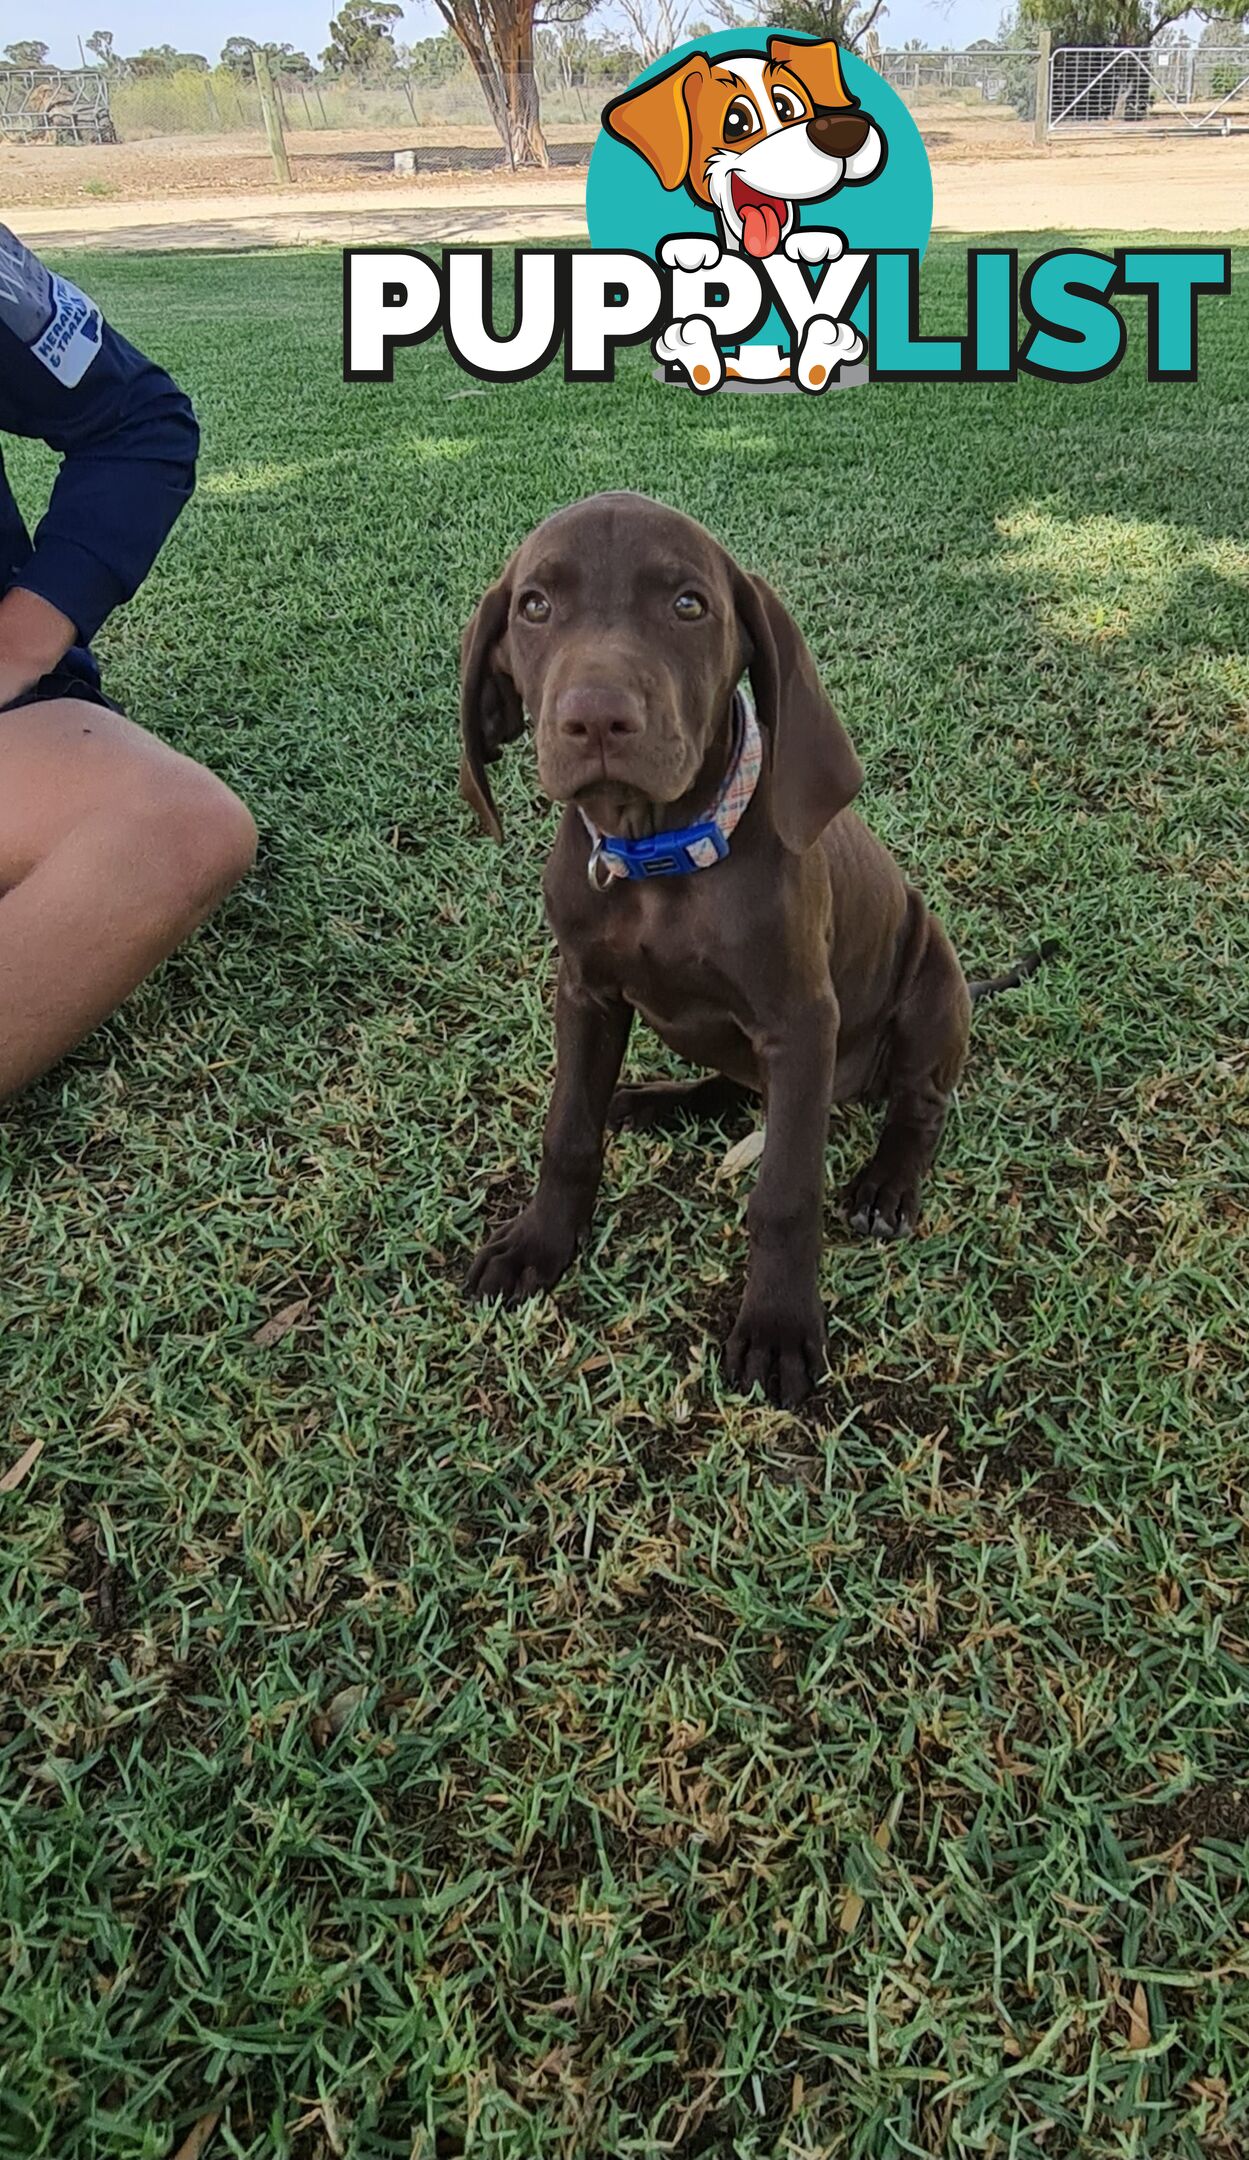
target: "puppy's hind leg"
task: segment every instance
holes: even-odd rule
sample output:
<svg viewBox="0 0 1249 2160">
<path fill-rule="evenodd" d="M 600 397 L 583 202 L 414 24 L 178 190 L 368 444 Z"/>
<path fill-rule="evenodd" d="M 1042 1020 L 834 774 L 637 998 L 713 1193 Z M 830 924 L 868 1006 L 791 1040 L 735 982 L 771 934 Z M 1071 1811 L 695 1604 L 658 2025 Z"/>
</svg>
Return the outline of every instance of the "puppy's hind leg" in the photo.
<svg viewBox="0 0 1249 2160">
<path fill-rule="evenodd" d="M 851 1229 L 860 1235 L 892 1240 L 910 1234 L 919 1220 L 922 1181 L 936 1154 L 950 1098 L 966 1056 L 971 1008 L 966 981 L 946 934 L 932 917 L 927 918 L 924 953 L 895 1015 L 888 1071 L 886 1113 L 875 1154 L 847 1187 L 844 1198 Z"/>
<path fill-rule="evenodd" d="M 759 1099 L 751 1090 L 723 1075 L 715 1074 L 699 1079 L 676 1082 L 663 1081 L 637 1084 L 618 1089 L 611 1100 L 607 1124 L 615 1129 L 626 1125 L 642 1128 L 655 1128 L 695 1121 L 719 1122 Z"/>
</svg>

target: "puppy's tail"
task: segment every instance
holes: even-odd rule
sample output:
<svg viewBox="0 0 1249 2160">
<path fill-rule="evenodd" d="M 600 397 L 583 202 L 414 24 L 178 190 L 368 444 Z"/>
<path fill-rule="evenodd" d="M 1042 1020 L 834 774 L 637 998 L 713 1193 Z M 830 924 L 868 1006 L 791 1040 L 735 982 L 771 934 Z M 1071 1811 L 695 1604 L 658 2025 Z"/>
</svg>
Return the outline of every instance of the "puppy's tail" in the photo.
<svg viewBox="0 0 1249 2160">
<path fill-rule="evenodd" d="M 973 1005 L 986 997 L 1017 988 L 1036 972 L 1047 961 L 1061 952 L 1059 941 L 1051 939 L 1045 941 L 1035 950 L 1023 956 L 1008 970 L 992 978 L 980 980 L 969 980 L 968 988 Z"/>
</svg>

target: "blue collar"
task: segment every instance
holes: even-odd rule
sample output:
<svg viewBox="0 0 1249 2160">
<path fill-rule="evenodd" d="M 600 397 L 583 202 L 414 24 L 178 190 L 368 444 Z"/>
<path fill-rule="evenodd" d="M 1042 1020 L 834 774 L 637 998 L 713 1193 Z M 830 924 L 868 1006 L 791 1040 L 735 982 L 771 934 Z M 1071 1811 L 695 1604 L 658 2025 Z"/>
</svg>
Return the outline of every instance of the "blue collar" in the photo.
<svg viewBox="0 0 1249 2160">
<path fill-rule="evenodd" d="M 714 865 L 729 854 L 729 840 L 753 797 L 762 764 L 762 741 L 751 698 L 741 687 L 735 694 L 735 742 L 729 771 L 712 808 L 701 821 L 636 840 L 602 834 L 583 811 L 579 811 L 592 846 L 586 872 L 594 889 L 605 891 L 614 879 L 651 879 L 661 876 L 685 876 Z"/>
</svg>

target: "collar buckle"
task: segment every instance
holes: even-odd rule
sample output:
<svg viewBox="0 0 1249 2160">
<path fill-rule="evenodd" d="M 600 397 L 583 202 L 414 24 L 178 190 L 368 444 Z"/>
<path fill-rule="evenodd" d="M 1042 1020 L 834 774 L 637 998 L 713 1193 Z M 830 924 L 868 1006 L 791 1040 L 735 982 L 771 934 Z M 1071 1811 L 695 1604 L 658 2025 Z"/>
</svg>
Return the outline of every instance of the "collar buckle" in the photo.
<svg viewBox="0 0 1249 2160">
<path fill-rule="evenodd" d="M 579 812 L 591 844 L 586 873 L 592 890 L 604 893 L 615 879 L 634 880 L 690 875 L 724 860 L 730 853 L 729 839 L 753 797 L 762 758 L 760 734 L 751 703 L 740 689 L 737 694 L 737 737 L 731 767 L 713 809 L 699 822 L 634 840 L 600 833 L 582 807 Z"/>
<path fill-rule="evenodd" d="M 609 862 L 604 861 L 604 835 L 597 834 L 593 842 L 587 865 L 587 877 L 591 888 L 597 892 L 604 892 L 613 881 L 613 872 Z"/>
</svg>

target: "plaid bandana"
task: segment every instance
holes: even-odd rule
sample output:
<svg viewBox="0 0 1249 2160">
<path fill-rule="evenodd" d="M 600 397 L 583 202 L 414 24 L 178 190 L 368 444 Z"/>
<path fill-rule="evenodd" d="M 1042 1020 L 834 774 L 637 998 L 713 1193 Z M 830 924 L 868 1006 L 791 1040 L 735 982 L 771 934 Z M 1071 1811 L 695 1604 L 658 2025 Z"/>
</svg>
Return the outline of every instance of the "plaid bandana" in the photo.
<svg viewBox="0 0 1249 2160">
<path fill-rule="evenodd" d="M 745 689 L 736 691 L 736 742 L 733 760 L 717 799 L 705 818 L 697 823 L 640 840 L 629 840 L 601 834 L 582 809 L 580 814 L 591 842 L 587 876 L 596 890 L 604 890 L 613 878 L 635 879 L 688 874 L 713 865 L 728 855 L 728 842 L 753 797 L 762 766 L 762 740 L 753 704 Z"/>
</svg>

